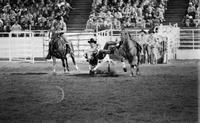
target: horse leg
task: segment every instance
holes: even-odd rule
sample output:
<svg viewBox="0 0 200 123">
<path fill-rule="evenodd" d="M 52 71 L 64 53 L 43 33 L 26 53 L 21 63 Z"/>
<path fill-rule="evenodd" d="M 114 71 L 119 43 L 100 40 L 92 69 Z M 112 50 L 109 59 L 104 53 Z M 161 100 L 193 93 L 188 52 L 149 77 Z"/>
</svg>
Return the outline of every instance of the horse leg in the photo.
<svg viewBox="0 0 200 123">
<path fill-rule="evenodd" d="M 64 70 L 64 73 L 66 73 L 66 70 L 65 59 L 63 58 L 61 59 Z"/>
<path fill-rule="evenodd" d="M 136 72 L 133 71 L 135 71 L 136 65 L 134 65 L 130 64 L 131 71 L 130 75 L 131 77 L 135 77 L 136 76 Z"/>
<path fill-rule="evenodd" d="M 75 60 L 74 53 L 70 53 L 70 55 L 74 65 L 75 65 L 76 70 L 80 70 L 79 69 L 77 65 Z"/>
<path fill-rule="evenodd" d="M 152 52 L 151 47 L 148 46 L 147 49 L 147 53 L 148 59 L 147 57 L 148 63 L 149 64 L 153 63 L 152 62 Z"/>
<path fill-rule="evenodd" d="M 70 71 L 69 68 L 68 62 L 67 58 L 65 58 L 66 66 L 67 71 L 69 72 Z"/>
<path fill-rule="evenodd" d="M 143 47 L 143 62 L 145 65 L 146 61 L 146 49 L 144 45 Z"/>
<path fill-rule="evenodd" d="M 123 58 L 121 60 L 123 68 L 123 71 L 126 72 L 127 72 L 127 68 Z"/>
<path fill-rule="evenodd" d="M 53 73 L 56 73 L 56 58 L 54 57 L 52 57 L 53 61 Z"/>
<path fill-rule="evenodd" d="M 138 54 L 137 59 L 136 72 L 137 75 L 140 75 L 139 64 L 140 66 L 140 54 Z"/>
<path fill-rule="evenodd" d="M 138 63 L 138 57 L 137 56 L 133 56 L 133 59 L 129 61 L 130 66 L 131 70 L 131 72 L 130 76 L 135 77 L 137 73 L 137 68 L 140 68 L 136 66 L 138 65 L 137 61 Z"/>
</svg>

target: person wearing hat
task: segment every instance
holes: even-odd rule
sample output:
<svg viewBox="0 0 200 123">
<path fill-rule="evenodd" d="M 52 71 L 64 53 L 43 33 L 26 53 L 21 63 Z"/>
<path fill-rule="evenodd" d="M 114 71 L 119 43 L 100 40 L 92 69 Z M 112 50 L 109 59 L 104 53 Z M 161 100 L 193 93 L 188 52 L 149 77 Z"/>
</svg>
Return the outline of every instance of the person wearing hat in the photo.
<svg viewBox="0 0 200 123">
<path fill-rule="evenodd" d="M 158 58 L 154 57 L 158 55 L 156 55 L 157 44 L 158 46 L 157 41 L 157 40 L 154 35 L 154 33 L 155 33 L 153 29 L 155 28 L 153 28 L 148 31 L 149 35 L 147 40 L 147 44 L 146 51 L 150 58 L 148 60 L 149 63 L 153 63 L 153 61 L 154 61 Z"/>
<path fill-rule="evenodd" d="M 98 49 L 97 41 L 95 41 L 92 37 L 88 42 L 90 45 L 91 50 L 93 50 L 93 51 Z"/>
<path fill-rule="evenodd" d="M 193 19 L 194 17 L 195 19 L 196 9 L 192 2 L 189 2 L 189 5 L 187 9 L 187 12 L 190 17 L 191 15 Z"/>
<path fill-rule="evenodd" d="M 139 37 L 138 42 L 142 48 L 142 52 L 141 53 L 142 57 L 141 57 L 144 61 L 143 62 L 147 61 L 146 60 L 146 53 L 149 53 L 145 51 L 148 51 L 146 50 L 147 46 L 146 44 L 148 43 L 146 43 L 148 38 L 147 32 L 143 29 L 140 29 L 142 30 L 138 32 L 139 36 L 138 35 L 138 39 Z"/>
<path fill-rule="evenodd" d="M 58 33 L 62 39 L 67 43 L 65 44 L 68 44 L 70 51 L 70 53 L 72 53 L 74 49 L 73 50 L 72 43 L 69 41 L 68 41 L 64 35 L 64 34 L 67 30 L 67 28 L 66 24 L 63 20 L 62 16 L 59 14 L 55 17 L 55 18 L 52 23 L 51 29 L 50 29 L 52 32 L 52 38 L 50 42 L 49 43 L 49 48 L 48 52 L 49 51 L 47 56 L 46 59 L 51 59 L 51 55 L 52 47 L 53 40 Z"/>
<path fill-rule="evenodd" d="M 98 51 L 98 48 L 97 41 L 96 41 L 92 38 L 87 42 L 90 44 L 90 48 L 84 55 L 85 59 L 86 57 L 87 62 L 89 62 L 90 66 L 90 70 L 95 67 L 98 61 L 97 55 Z"/>
</svg>

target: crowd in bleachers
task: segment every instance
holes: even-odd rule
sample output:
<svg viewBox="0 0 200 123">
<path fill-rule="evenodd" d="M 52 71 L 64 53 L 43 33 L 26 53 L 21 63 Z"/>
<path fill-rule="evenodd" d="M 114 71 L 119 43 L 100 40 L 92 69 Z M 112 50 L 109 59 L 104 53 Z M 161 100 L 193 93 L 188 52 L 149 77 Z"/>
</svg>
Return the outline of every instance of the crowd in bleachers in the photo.
<svg viewBox="0 0 200 123">
<path fill-rule="evenodd" d="M 93 0 L 92 10 L 87 23 L 86 28 L 87 29 L 96 29 L 96 25 L 98 25 L 98 30 L 101 30 L 109 28 L 114 28 L 116 29 L 121 27 L 121 26 L 125 27 L 129 27 L 136 28 L 134 27 L 150 28 L 153 26 L 158 25 L 164 21 L 164 17 L 165 11 L 167 8 L 167 1 L 169 0 Z"/>
<path fill-rule="evenodd" d="M 24 30 L 45 30 L 50 29 L 51 23 L 54 18 L 58 13 L 62 15 L 64 19 L 65 23 L 69 17 L 69 13 L 72 8 L 71 7 L 69 3 L 69 1 L 63 0 L 0 0 L 0 32 L 6 32 Z"/>
<path fill-rule="evenodd" d="M 190 0 L 188 6 L 187 10 L 186 15 L 183 19 L 183 26 L 190 27 L 198 27 L 200 24 L 200 4 L 199 0 Z"/>
</svg>

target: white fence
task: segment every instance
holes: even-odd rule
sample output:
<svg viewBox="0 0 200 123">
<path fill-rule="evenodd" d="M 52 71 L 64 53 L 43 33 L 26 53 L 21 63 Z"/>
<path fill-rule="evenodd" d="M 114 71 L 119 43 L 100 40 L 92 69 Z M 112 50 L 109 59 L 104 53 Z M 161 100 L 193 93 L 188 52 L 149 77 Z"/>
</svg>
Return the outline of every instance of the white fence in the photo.
<svg viewBox="0 0 200 123">
<path fill-rule="evenodd" d="M 16 32 L 4 33 L 0 33 L 0 59 L 3 60 L 7 60 L 12 61 L 17 60 L 30 61 L 34 62 L 34 59 L 37 58 L 43 58 L 47 55 L 48 49 L 49 39 L 47 31 L 37 31 L 33 32 L 29 31 L 24 31 L 22 32 Z M 75 56 L 76 54 L 77 58 L 83 58 L 83 53 L 89 49 L 89 45 L 87 41 L 91 38 L 94 38 L 94 33 L 67 33 L 65 34 L 68 40 L 71 40 L 74 46 L 75 52 Z"/>
<path fill-rule="evenodd" d="M 178 27 L 172 26 L 159 26 L 158 28 L 158 32 L 154 34 L 154 38 L 155 36 L 160 42 L 164 41 L 167 45 L 167 54 L 166 59 L 171 60 L 169 59 L 174 59 L 176 58 L 179 41 L 179 39 L 180 33 L 179 35 L 180 29 Z M 110 30 L 105 30 L 97 33 L 97 39 L 100 44 L 103 45 L 108 41 L 114 41 L 118 40 L 119 42 L 121 34 L 121 30 L 117 30 L 109 29 Z M 140 29 L 126 29 L 126 31 L 130 32 L 131 35 L 135 37 L 139 36 L 138 32 L 142 30 Z M 148 30 L 144 30 L 147 31 L 148 33 Z"/>
<path fill-rule="evenodd" d="M 181 29 L 179 28 L 180 27 L 168 25 L 170 26 L 166 26 L 160 25 L 162 26 L 157 27 L 157 33 L 153 35 L 163 41 L 165 40 L 167 43 L 167 58 L 168 60 L 173 59 L 200 59 L 200 29 Z M 114 30 L 110 29 L 112 30 L 105 30 L 97 33 L 97 39 L 100 44 L 103 45 L 108 41 L 112 41 L 119 40 L 120 36 L 120 30 Z M 130 35 L 138 36 L 138 31 L 141 31 L 137 29 L 129 29 L 126 31 L 128 31 L 132 34 Z"/>
<path fill-rule="evenodd" d="M 24 32 L 0 33 L 0 59 L 11 60 L 9 61 L 18 60 L 23 60 L 34 61 L 35 58 L 43 58 L 47 55 L 49 38 L 47 35 L 47 31 L 36 31 L 32 32 L 28 31 Z M 162 26 L 164 27 L 159 27 L 158 32 L 158 33 L 154 34 L 160 39 L 164 38 L 168 39 L 167 48 L 168 59 L 200 59 L 200 29 L 180 29 L 176 27 Z M 71 40 L 74 46 L 76 56 L 81 59 L 83 58 L 83 54 L 89 49 L 89 45 L 87 41 L 91 38 L 96 38 L 98 43 L 99 43 L 101 48 L 103 48 L 104 44 L 108 41 L 113 41 L 120 40 L 120 35 L 121 31 L 119 30 L 106 30 L 96 33 L 90 33 L 86 32 L 80 33 L 67 33 L 65 34 L 68 40 Z M 130 32 L 133 36 L 138 36 L 138 31 L 141 31 L 138 29 L 139 30 L 132 29 L 126 30 Z"/>
<path fill-rule="evenodd" d="M 180 45 L 177 53 L 178 55 L 177 54 L 177 59 L 200 59 L 200 29 L 181 29 L 180 32 Z"/>
</svg>

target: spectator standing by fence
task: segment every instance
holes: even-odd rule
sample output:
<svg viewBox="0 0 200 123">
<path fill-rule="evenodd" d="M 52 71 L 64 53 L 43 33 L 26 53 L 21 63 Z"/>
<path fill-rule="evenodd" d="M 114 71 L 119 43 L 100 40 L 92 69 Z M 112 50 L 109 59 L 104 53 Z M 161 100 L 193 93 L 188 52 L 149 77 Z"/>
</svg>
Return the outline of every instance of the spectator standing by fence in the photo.
<svg viewBox="0 0 200 123">
<path fill-rule="evenodd" d="M 17 20 L 14 24 L 13 26 L 12 24 L 11 31 L 21 31 L 22 29 L 22 28 L 18 23 L 18 22 Z"/>
</svg>

